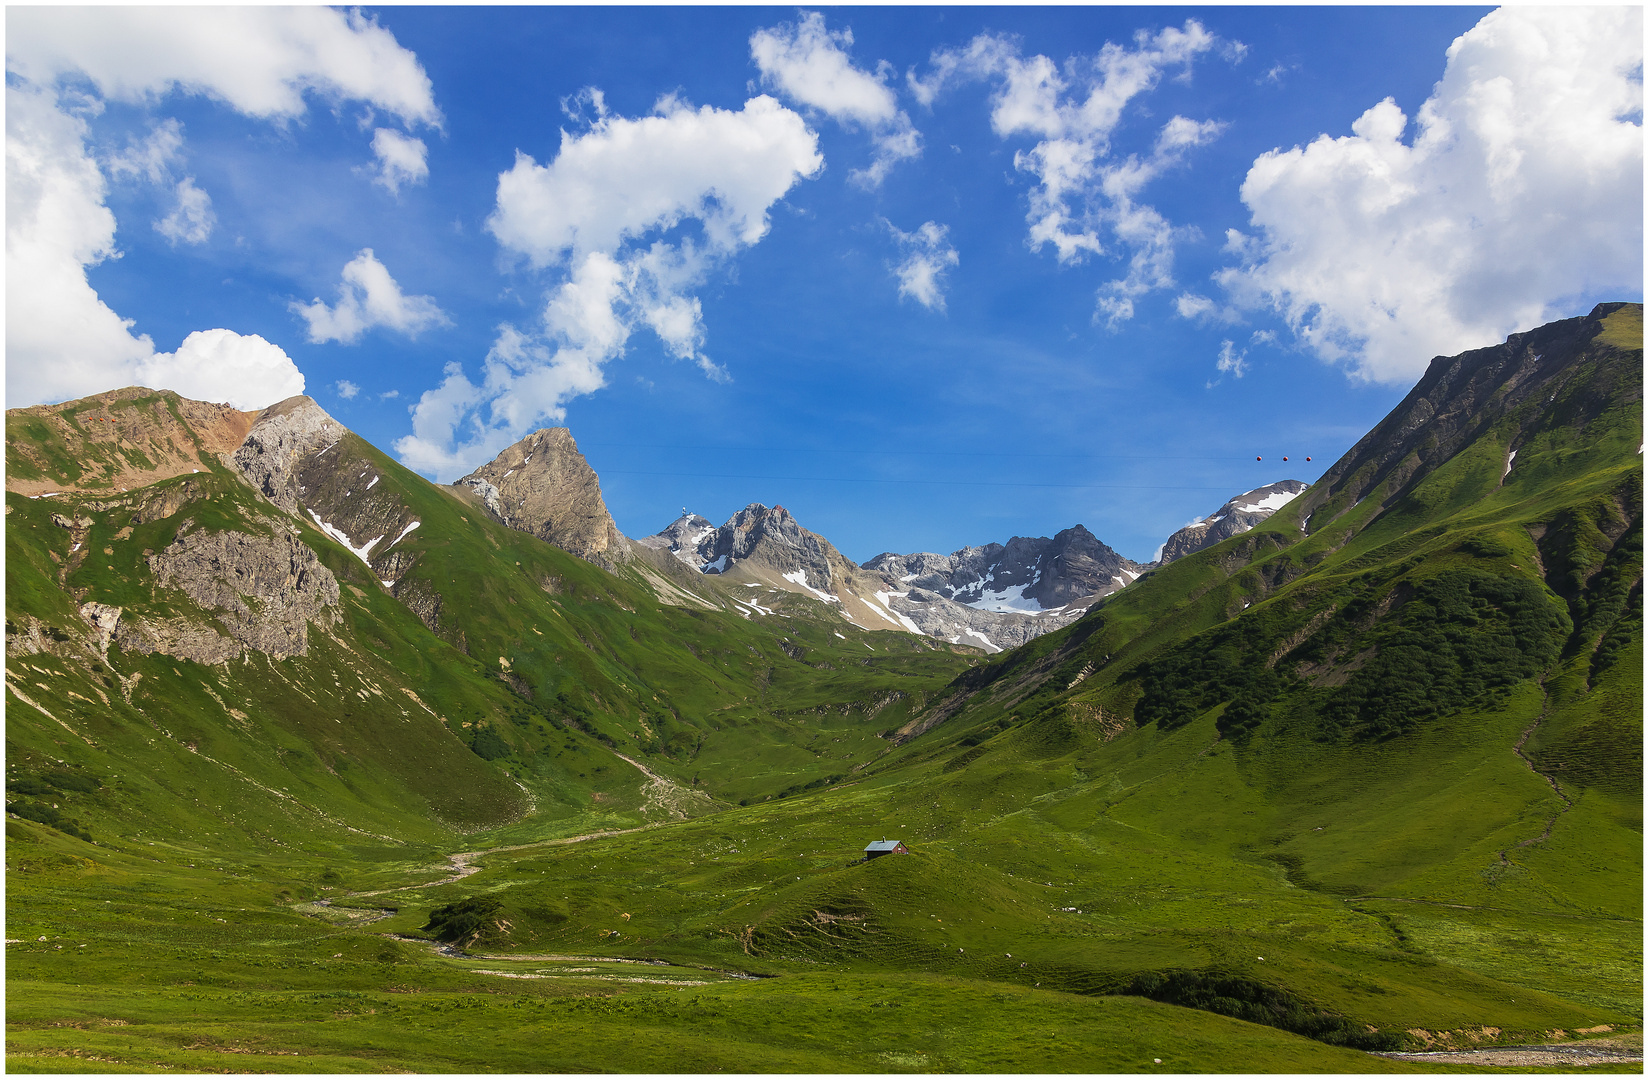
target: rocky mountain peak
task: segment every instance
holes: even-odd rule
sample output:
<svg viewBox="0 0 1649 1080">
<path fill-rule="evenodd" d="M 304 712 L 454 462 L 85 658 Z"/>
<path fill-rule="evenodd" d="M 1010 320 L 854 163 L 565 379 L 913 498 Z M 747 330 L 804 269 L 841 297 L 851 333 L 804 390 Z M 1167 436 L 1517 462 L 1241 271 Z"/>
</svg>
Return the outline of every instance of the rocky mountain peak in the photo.
<svg viewBox="0 0 1649 1080">
<path fill-rule="evenodd" d="M 577 556 L 610 569 L 630 557 L 629 542 L 620 534 L 601 496 L 599 481 L 566 427 L 536 430 L 501 452 L 493 461 L 462 478 L 454 486 L 470 489 L 503 524 L 539 537 Z"/>
<path fill-rule="evenodd" d="M 1618 401 L 1641 401 L 1641 384 L 1620 373 L 1640 371 L 1630 360 L 1642 348 L 1642 303 L 1611 302 L 1597 305 L 1588 315 L 1554 322 L 1509 337 L 1501 344 L 1432 360 L 1426 372 L 1399 405 L 1321 476 L 1302 506 L 1308 532 L 1315 532 L 1369 497 L 1378 499 L 1382 513 L 1444 462 L 1496 425 L 1509 422 L 1506 474 L 1526 433 L 1549 421 L 1544 406 L 1567 398 L 1565 422 L 1582 430 Z M 1610 368 L 1602 383 L 1592 383 L 1600 363 Z"/>
<path fill-rule="evenodd" d="M 703 561 L 698 555 L 698 546 L 707 537 L 716 531 L 716 527 L 707 519 L 693 513 L 685 513 L 657 534 L 637 540 L 637 544 L 651 549 L 667 551 L 679 560 L 695 570 L 699 570 Z"/>
<path fill-rule="evenodd" d="M 964 547 L 946 556 L 925 552 L 902 555 L 887 552 L 863 564 L 863 569 L 876 573 L 896 594 L 918 589 L 984 611 L 1040 613 L 1086 600 L 1082 607 L 1136 579 L 1145 567 L 1119 555 L 1079 524 L 1049 537 L 1013 537 L 1006 543 Z"/>
<path fill-rule="evenodd" d="M 1165 564 L 1250 530 L 1307 489 L 1308 485 L 1298 480 L 1284 480 L 1240 494 L 1229 500 L 1211 515 L 1191 523 L 1172 534 L 1165 542 L 1158 561 Z"/>
<path fill-rule="evenodd" d="M 802 527 L 786 508 L 752 502 L 733 514 L 719 529 L 699 515 L 685 514 L 659 533 L 637 542 L 650 548 L 668 550 L 685 563 L 706 574 L 725 574 L 733 565 L 753 561 L 816 593 L 833 591 L 833 580 L 840 575 L 831 568 L 834 562 L 853 567 L 829 542 Z"/>
<path fill-rule="evenodd" d="M 279 402 L 258 413 L 244 439 L 232 454 L 232 464 L 271 501 L 290 513 L 299 513 L 301 481 L 299 475 L 308 459 L 343 438 L 349 432 L 308 396 L 298 395 Z"/>
</svg>

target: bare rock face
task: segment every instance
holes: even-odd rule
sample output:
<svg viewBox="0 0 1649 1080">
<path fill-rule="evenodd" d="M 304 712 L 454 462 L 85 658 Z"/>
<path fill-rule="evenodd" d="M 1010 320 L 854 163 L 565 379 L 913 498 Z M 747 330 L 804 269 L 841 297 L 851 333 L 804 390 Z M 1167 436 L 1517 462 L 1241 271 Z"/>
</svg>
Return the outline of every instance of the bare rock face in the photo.
<svg viewBox="0 0 1649 1080">
<path fill-rule="evenodd" d="M 837 597 L 861 584 L 858 568 L 822 537 L 802 527 L 785 507 L 752 503 L 738 511 L 717 529 L 705 518 L 691 514 L 678 519 L 661 532 L 636 542 L 647 547 L 666 551 L 703 574 L 720 575 L 741 564 L 778 573 L 779 577 L 820 598 Z"/>
<path fill-rule="evenodd" d="M 189 620 L 155 619 L 132 623 L 122 619 L 112 633 L 126 651 L 163 653 L 205 663 L 218 663 L 249 649 L 276 657 L 307 656 L 307 632 L 310 621 L 329 628 L 340 619 L 338 581 L 310 549 L 277 523 L 268 535 L 198 530 L 181 534 L 167 549 L 149 557 L 148 564 L 159 586 L 177 588 L 212 615 L 228 636 Z"/>
<path fill-rule="evenodd" d="M 1231 499 L 1212 515 L 1188 525 L 1172 534 L 1165 543 L 1158 562 L 1163 565 L 1252 529 L 1306 489 L 1308 485 L 1298 480 L 1285 480 L 1238 495 Z"/>
<path fill-rule="evenodd" d="M 232 457 L 232 463 L 253 485 L 278 506 L 290 513 L 300 514 L 299 472 L 310 457 L 349 433 L 308 396 L 298 395 L 261 411 Z"/>
<path fill-rule="evenodd" d="M 582 559 L 611 570 L 631 557 L 629 544 L 616 527 L 601 497 L 599 480 L 578 449 L 567 428 L 540 429 L 504 450 L 493 461 L 458 481 L 454 486 L 469 487 L 504 525 L 539 537 Z"/>
</svg>

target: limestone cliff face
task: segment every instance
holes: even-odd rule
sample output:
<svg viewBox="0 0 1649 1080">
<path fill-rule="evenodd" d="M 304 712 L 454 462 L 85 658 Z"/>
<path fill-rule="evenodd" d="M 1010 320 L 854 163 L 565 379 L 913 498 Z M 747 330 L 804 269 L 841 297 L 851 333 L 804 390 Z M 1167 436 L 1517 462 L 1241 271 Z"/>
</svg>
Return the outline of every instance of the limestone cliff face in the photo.
<svg viewBox="0 0 1649 1080">
<path fill-rule="evenodd" d="M 721 575 L 740 565 L 752 572 L 759 570 L 788 582 L 793 589 L 824 598 L 838 596 L 870 581 L 826 539 L 802 527 L 785 507 L 751 503 L 736 513 L 719 529 L 700 516 L 687 514 L 659 533 L 636 543 L 673 554 L 676 558 L 704 574 Z"/>
<path fill-rule="evenodd" d="M 456 485 L 471 489 L 503 524 L 536 536 L 590 562 L 611 570 L 631 557 L 630 546 L 615 525 L 603 501 L 598 478 L 580 452 L 567 428 L 540 429 L 504 450 L 493 461 L 459 480 Z"/>
<path fill-rule="evenodd" d="M 339 620 L 339 589 L 336 579 L 311 550 L 283 525 L 271 520 L 269 536 L 233 531 L 181 531 L 171 545 L 146 559 L 159 587 L 180 590 L 213 617 L 216 628 L 185 618 L 114 618 L 111 623 L 109 609 L 82 613 L 106 637 L 112 637 L 127 652 L 157 652 L 205 663 L 223 662 L 248 649 L 278 658 L 307 655 L 309 623 L 330 627 Z"/>
<path fill-rule="evenodd" d="M 278 506 L 290 513 L 301 514 L 299 473 L 310 457 L 348 434 L 347 430 L 310 398 L 300 395 L 285 400 L 258 413 L 242 441 L 232 454 L 232 463 L 253 485 Z"/>
<path fill-rule="evenodd" d="M 134 489 L 179 475 L 201 472 L 241 444 L 257 415 L 220 404 L 192 401 L 173 392 L 129 387 L 67 402 L 6 411 L 8 433 L 6 489 L 34 497 L 50 492 L 115 492 Z"/>
</svg>

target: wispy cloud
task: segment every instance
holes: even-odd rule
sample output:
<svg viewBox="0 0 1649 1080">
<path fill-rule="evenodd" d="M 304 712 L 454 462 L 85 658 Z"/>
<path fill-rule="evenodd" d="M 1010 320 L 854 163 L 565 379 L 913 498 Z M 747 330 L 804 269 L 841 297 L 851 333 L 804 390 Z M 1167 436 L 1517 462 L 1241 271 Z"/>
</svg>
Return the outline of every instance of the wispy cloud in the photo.
<svg viewBox="0 0 1649 1080">
<path fill-rule="evenodd" d="M 440 386 L 424 393 L 413 410 L 413 433 L 395 445 L 405 464 L 433 476 L 452 476 L 514 441 L 537 423 L 562 419 L 566 401 L 605 386 L 604 366 L 624 353 L 632 333 L 649 329 L 673 358 L 692 361 L 711 380 L 727 380 L 730 374 L 706 354 L 702 306 L 692 291 L 741 250 L 760 241 L 769 229 L 768 209 L 802 179 L 816 175 L 823 164 L 815 135 L 800 116 L 765 94 L 751 99 L 738 111 L 706 106 L 695 109 L 672 95 L 659 100 L 652 115 L 632 119 L 610 114 L 599 91 L 590 90 L 567 102 L 568 115 L 588 125 L 583 133 L 564 132 L 559 153 L 546 166 L 519 152 L 513 168 L 499 175 L 496 207 L 486 226 L 507 252 L 555 275 L 536 326 L 503 325 L 482 364 L 481 382 L 471 382 L 459 364 L 448 365 Z"/>
<path fill-rule="evenodd" d="M 1150 181 L 1182 161 L 1185 152 L 1217 138 L 1225 125 L 1176 115 L 1161 127 L 1150 154 L 1116 159 L 1111 152 L 1111 140 L 1129 103 L 1152 90 L 1168 70 L 1187 70 L 1195 59 L 1218 48 L 1236 57 L 1240 46 L 1218 38 L 1193 19 L 1180 26 L 1136 34 L 1132 48 L 1109 43 L 1094 57 L 1074 57 L 1061 66 L 1045 55 L 1024 56 L 1014 38 L 982 33 L 964 47 L 935 51 L 923 75 L 910 71 L 906 81 L 919 101 L 930 106 L 949 86 L 980 79 L 996 84 L 991 103 L 991 124 L 998 137 L 1031 136 L 1039 141 L 1014 155 L 1016 168 L 1037 177 L 1029 196 L 1027 243 L 1034 249 L 1052 247 L 1060 264 L 1073 264 L 1107 252 L 1107 233 L 1127 255 L 1127 273 L 1100 288 L 1096 314 L 1113 326 L 1133 317 L 1135 301 L 1152 290 L 1171 287 L 1174 245 L 1182 233 L 1139 196 Z"/>
<path fill-rule="evenodd" d="M 308 304 L 293 302 L 288 307 L 307 322 L 309 342 L 318 344 L 333 341 L 347 344 L 356 342 L 368 330 L 381 326 L 414 337 L 432 327 L 450 325 L 450 320 L 431 296 L 407 296 L 371 249 L 362 249 L 343 269 L 338 302 L 329 306 L 318 298 Z"/>
<path fill-rule="evenodd" d="M 819 111 L 845 126 L 870 131 L 875 149 L 870 166 L 851 172 L 850 178 L 865 187 L 878 187 L 898 162 L 921 156 L 921 139 L 906 113 L 898 107 L 896 94 L 889 83 L 893 68 L 884 62 L 874 74 L 854 65 L 849 52 L 854 39 L 850 28 L 827 31 L 823 14 L 804 11 L 797 23 L 756 30 L 750 40 L 751 55 L 761 72 L 763 83 L 802 106 Z"/>
<path fill-rule="evenodd" d="M 959 264 L 959 253 L 947 240 L 948 228 L 932 221 L 926 222 L 913 232 L 905 233 L 884 219 L 884 224 L 904 253 L 892 270 L 899 283 L 899 294 L 914 300 L 931 310 L 945 310 L 944 275 L 948 269 Z"/>
<path fill-rule="evenodd" d="M 406 124 L 440 124 L 429 80 L 415 57 L 369 17 L 320 7 L 165 8 L 40 6 L 7 13 L 7 398 L 13 404 L 58 400 L 137 382 L 250 409 L 303 391 L 304 377 L 284 351 L 261 337 L 220 328 L 190 333 L 173 353 L 162 353 L 101 299 L 87 277 L 88 268 L 116 255 L 114 214 L 107 207 L 107 178 L 88 149 L 88 118 L 114 100 L 152 110 L 172 93 L 209 97 L 248 117 L 283 123 L 306 113 L 306 93 L 337 103 L 359 102 L 397 116 Z M 108 174 L 165 183 L 183 148 L 182 125 L 170 118 L 155 121 L 148 137 L 107 160 Z M 173 242 L 200 243 L 210 235 L 214 219 L 208 194 L 188 176 L 174 186 L 175 207 L 154 226 Z"/>
</svg>

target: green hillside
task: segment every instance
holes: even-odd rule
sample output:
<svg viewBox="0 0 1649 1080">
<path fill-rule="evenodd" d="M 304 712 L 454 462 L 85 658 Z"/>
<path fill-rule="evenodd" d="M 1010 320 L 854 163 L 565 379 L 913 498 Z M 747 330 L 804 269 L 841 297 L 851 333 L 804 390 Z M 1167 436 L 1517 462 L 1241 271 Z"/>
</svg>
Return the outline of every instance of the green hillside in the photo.
<svg viewBox="0 0 1649 1080">
<path fill-rule="evenodd" d="M 741 617 L 704 581 L 700 603 L 660 601 L 659 571 L 638 561 L 613 574 L 495 521 L 475 501 L 425 482 L 352 435 L 332 449 L 333 476 L 365 476 L 416 526 L 396 542 L 407 570 L 389 584 L 317 524 L 263 500 L 221 461 L 131 492 L 7 495 L 8 1068 L 19 1071 L 1126 1071 L 1448 1071 L 1368 1052 L 1635 1035 L 1642 1027 L 1642 307 L 1608 306 L 1434 366 L 1407 401 L 1304 494 L 1252 531 L 1152 571 L 1071 626 L 992 659 L 913 635 L 858 630 L 815 602 L 788 595 Z M 313 550 L 325 575 L 295 554 L 278 603 L 198 600 L 236 566 L 181 558 L 229 538 L 254 551 Z M 329 574 L 337 593 L 295 640 L 198 662 L 144 649 L 162 637 L 214 657 L 202 628 L 269 639 L 301 596 L 325 596 Z M 28 460 L 34 483 L 75 454 L 33 419 L 8 428 L 8 460 Z M 867 841 L 903 839 L 912 854 L 860 861 Z M 86 604 L 122 609 L 110 641 Z"/>
</svg>

